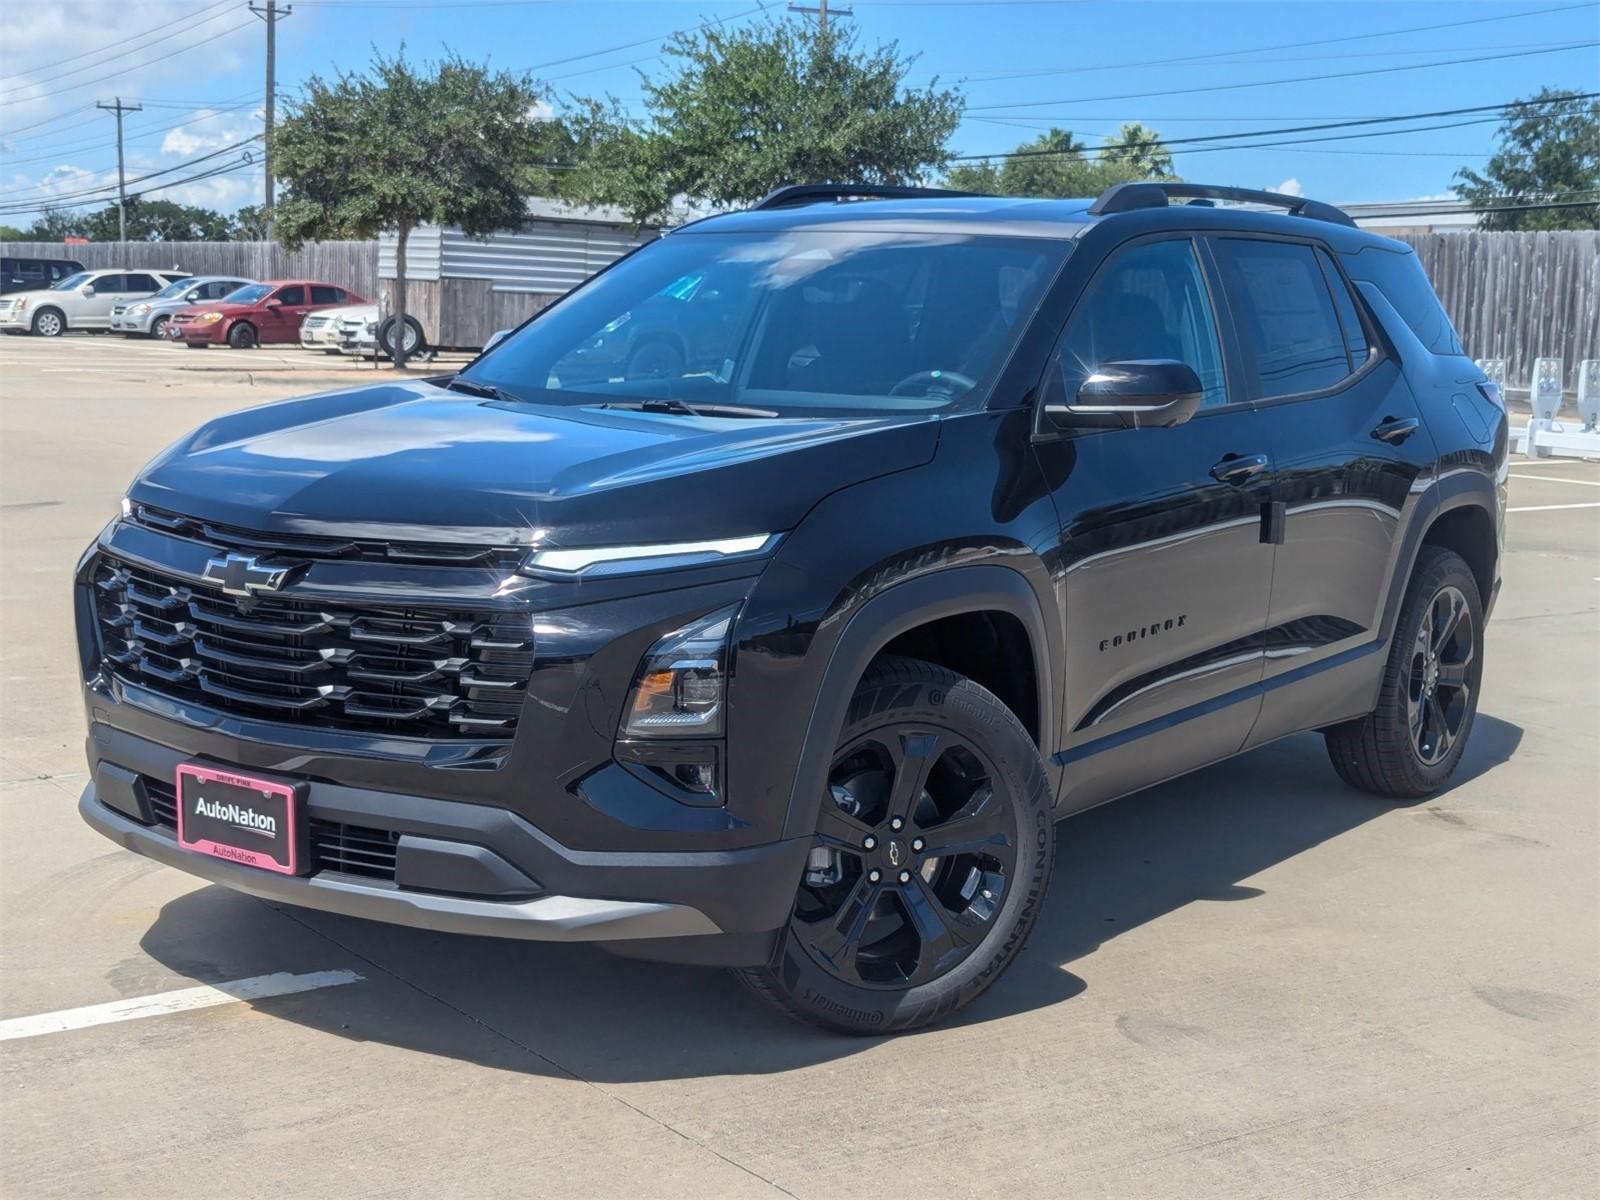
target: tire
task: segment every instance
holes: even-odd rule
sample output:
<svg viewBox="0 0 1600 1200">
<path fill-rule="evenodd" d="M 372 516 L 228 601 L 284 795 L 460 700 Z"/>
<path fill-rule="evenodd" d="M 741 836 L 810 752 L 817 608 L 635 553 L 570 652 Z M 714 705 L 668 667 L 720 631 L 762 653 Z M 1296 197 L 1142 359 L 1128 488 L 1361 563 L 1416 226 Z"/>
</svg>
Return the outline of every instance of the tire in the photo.
<svg viewBox="0 0 1600 1200">
<path fill-rule="evenodd" d="M 165 339 L 169 318 L 165 316 L 158 316 L 152 323 L 148 335 L 151 339 L 159 341 Z"/>
<path fill-rule="evenodd" d="M 759 996 L 793 1019 L 834 1031 L 863 1035 L 907 1031 L 946 1019 L 981 995 L 1016 957 L 1033 927 L 1052 870 L 1055 844 L 1052 803 L 1038 749 L 1014 715 L 987 689 L 944 668 L 916 660 L 884 656 L 873 664 L 857 687 L 834 755 L 813 848 L 790 920 L 766 965 L 736 972 Z M 937 854 L 942 842 L 958 852 Z"/>
<path fill-rule="evenodd" d="M 189 342 L 182 342 L 186 347 L 192 350 L 206 350 L 210 348 L 209 344 L 205 343 Z"/>
<path fill-rule="evenodd" d="M 230 327 L 227 336 L 227 344 L 234 349 L 255 349 L 258 344 L 258 334 L 254 326 L 245 321 L 239 321 Z"/>
<path fill-rule="evenodd" d="M 405 319 L 407 330 L 405 345 L 405 351 L 408 357 L 423 352 L 427 347 L 425 336 L 420 323 L 408 315 Z M 392 358 L 394 351 L 394 332 L 395 318 L 389 317 L 379 328 L 377 335 L 380 350 L 384 357 Z"/>
<path fill-rule="evenodd" d="M 1475 718 L 1483 666 L 1483 608 L 1475 577 L 1461 556 L 1440 547 L 1424 545 L 1412 574 L 1386 663 L 1376 709 L 1365 717 L 1323 730 L 1335 772 L 1350 786 L 1397 800 L 1415 800 L 1440 790 L 1458 767 Z"/>
<path fill-rule="evenodd" d="M 624 368 L 624 378 L 628 380 L 653 379 L 679 379 L 683 374 L 686 367 L 683 352 L 670 342 L 655 337 L 634 348 L 629 355 Z"/>
<path fill-rule="evenodd" d="M 67 331 L 67 322 L 63 313 L 58 308 L 46 307 L 37 311 L 32 319 L 31 330 L 35 335 L 45 337 L 58 337 Z"/>
</svg>

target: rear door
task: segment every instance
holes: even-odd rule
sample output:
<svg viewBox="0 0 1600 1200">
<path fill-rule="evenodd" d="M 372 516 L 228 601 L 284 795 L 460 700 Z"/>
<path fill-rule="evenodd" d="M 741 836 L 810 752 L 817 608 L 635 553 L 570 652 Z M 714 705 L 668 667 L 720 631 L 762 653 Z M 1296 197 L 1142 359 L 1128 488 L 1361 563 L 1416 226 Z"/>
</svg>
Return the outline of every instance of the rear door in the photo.
<svg viewBox="0 0 1600 1200">
<path fill-rule="evenodd" d="M 1263 419 L 1276 467 L 1271 494 L 1277 539 L 1264 680 L 1268 698 L 1251 744 L 1365 712 L 1381 665 L 1380 625 L 1408 504 L 1414 503 L 1417 480 L 1433 466 L 1435 450 L 1398 363 L 1383 349 L 1374 324 L 1330 251 L 1311 241 L 1225 236 L 1214 241 L 1243 351 L 1247 383 Z"/>
<path fill-rule="evenodd" d="M 1250 731 L 1260 704 L 1261 646 L 1267 615 L 1274 548 L 1261 542 L 1261 513 L 1271 466 L 1264 424 L 1225 360 L 1214 301 L 1215 277 L 1198 241 L 1184 234 L 1137 241 L 1111 253 L 1073 309 L 1046 384 L 1070 404 L 1080 383 L 1099 364 L 1132 359 L 1178 359 L 1193 367 L 1205 386 L 1205 405 L 1188 422 L 1172 428 L 1077 430 L 1038 449 L 1062 522 L 1054 570 L 1063 611 L 1067 652 L 1062 750 L 1064 809 L 1079 809 L 1236 752 Z"/>
</svg>

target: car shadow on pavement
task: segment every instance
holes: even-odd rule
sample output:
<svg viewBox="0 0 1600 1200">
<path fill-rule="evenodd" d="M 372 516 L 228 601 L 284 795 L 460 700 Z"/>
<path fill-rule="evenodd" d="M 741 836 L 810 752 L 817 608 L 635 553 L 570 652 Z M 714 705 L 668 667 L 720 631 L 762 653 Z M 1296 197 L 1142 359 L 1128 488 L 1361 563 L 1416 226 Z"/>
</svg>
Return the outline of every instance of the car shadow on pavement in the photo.
<svg viewBox="0 0 1600 1200">
<path fill-rule="evenodd" d="M 780 1072 L 848 1056 L 879 1042 L 805 1030 L 775 1014 L 724 972 L 622 959 L 585 945 L 546 945 L 437 934 L 263 903 L 212 885 L 170 901 L 141 941 L 144 951 L 168 968 L 205 983 L 286 969 L 284 958 L 359 971 L 368 984 L 254 1002 L 258 1010 L 344 1038 L 388 1044 L 521 1073 L 615 1082 Z M 1319 735 L 1299 735 L 1081 815 L 1060 825 L 1055 879 L 1031 940 L 1009 972 L 955 1022 L 978 1025 L 1068 1001 L 1087 987 L 1071 967 L 1119 934 L 1195 901 L 1246 901 L 1262 893 L 1240 882 L 1367 822 L 1396 812 L 1396 805 L 1346 787 L 1332 774 Z M 1519 726 L 1480 713 L 1465 757 L 1450 789 L 1420 803 L 1448 809 L 1451 790 L 1513 757 L 1523 735 Z"/>
</svg>

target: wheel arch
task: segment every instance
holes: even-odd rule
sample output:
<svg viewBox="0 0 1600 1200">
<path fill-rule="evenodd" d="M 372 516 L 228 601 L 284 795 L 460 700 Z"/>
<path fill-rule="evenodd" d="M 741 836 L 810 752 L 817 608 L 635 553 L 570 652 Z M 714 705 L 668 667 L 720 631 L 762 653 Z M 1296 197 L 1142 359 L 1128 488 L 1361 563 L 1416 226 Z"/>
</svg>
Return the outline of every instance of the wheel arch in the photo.
<svg viewBox="0 0 1600 1200">
<path fill-rule="evenodd" d="M 1026 577 L 1008 567 L 982 564 L 951 568 L 894 585 L 862 605 L 834 643 L 814 701 L 792 787 L 783 836 L 808 836 L 814 827 L 829 764 L 855 688 L 873 660 L 887 651 L 922 658 L 970 675 L 950 661 L 973 662 L 973 650 L 959 645 L 960 636 L 985 628 L 996 637 L 1001 654 L 974 679 L 1005 701 L 1019 685 L 1008 681 L 1005 691 L 998 691 L 983 678 L 999 681 L 999 673 L 1018 664 L 1025 644 L 1031 687 L 1030 717 L 1017 714 L 1040 747 L 1053 795 L 1056 769 L 1048 758 L 1057 722 L 1053 691 L 1052 644 L 1042 605 Z M 917 647 L 941 656 L 930 658 L 916 652 Z"/>
<path fill-rule="evenodd" d="M 54 312 L 60 320 L 63 333 L 71 328 L 71 322 L 65 310 L 56 304 L 44 304 L 34 310 L 32 318 L 29 323 L 31 328 L 35 327 L 39 317 L 46 312 Z"/>
</svg>

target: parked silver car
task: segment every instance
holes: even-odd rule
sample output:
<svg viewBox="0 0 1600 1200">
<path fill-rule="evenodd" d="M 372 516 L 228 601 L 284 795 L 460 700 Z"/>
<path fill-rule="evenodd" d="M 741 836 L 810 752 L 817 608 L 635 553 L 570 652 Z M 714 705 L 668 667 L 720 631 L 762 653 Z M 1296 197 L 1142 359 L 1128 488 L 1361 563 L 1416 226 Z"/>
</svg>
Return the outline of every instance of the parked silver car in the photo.
<svg viewBox="0 0 1600 1200">
<path fill-rule="evenodd" d="M 119 302 L 110 311 L 110 329 L 131 336 L 164 337 L 170 314 L 181 308 L 191 304 L 221 299 L 233 291 L 254 281 L 230 276 L 197 276 L 178 280 L 156 294 L 142 299 Z"/>
</svg>

